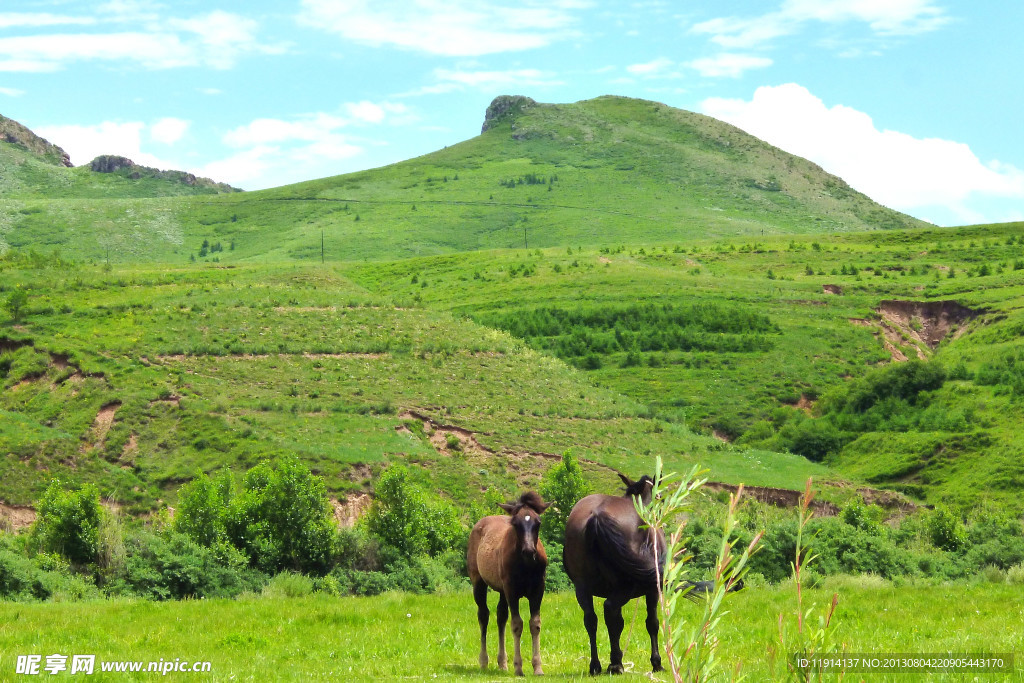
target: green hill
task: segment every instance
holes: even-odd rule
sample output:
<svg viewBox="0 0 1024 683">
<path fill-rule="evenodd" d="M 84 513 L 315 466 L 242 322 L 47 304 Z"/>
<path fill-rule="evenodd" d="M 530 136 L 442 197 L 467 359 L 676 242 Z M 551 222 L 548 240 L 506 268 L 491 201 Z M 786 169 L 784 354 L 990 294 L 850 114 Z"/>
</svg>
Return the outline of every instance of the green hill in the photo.
<svg viewBox="0 0 1024 683">
<path fill-rule="evenodd" d="M 183 262 L 199 254 L 202 241 L 236 244 L 233 260 L 320 259 L 322 238 L 328 259 L 378 259 L 511 247 L 600 246 L 642 241 L 666 241 L 720 236 L 818 233 L 922 227 L 926 224 L 877 204 L 814 164 L 788 154 L 718 120 L 646 101 L 604 97 L 567 105 L 537 104 L 525 98 L 497 98 L 482 135 L 437 152 L 387 167 L 262 191 L 233 195 L 94 202 L 88 198 L 104 196 L 102 188 L 77 191 L 58 190 L 52 165 L 47 177 L 26 182 L 25 201 L 0 203 L 0 238 L 13 246 L 65 250 L 84 258 L 110 258 L 122 261 Z"/>
<path fill-rule="evenodd" d="M 16 145 L 0 145 L 0 152 L 21 156 L 21 196 L 0 199 L 0 299 L 20 288 L 29 298 L 23 311 L 0 319 L 0 499 L 29 502 L 51 476 L 98 482 L 106 496 L 142 512 L 169 498 L 197 469 L 248 468 L 262 457 L 296 452 L 339 497 L 372 485 L 372 476 L 389 462 L 409 462 L 429 484 L 464 502 L 533 482 L 559 452 L 571 447 L 585 460 L 591 478 L 612 482 L 613 468 L 642 473 L 658 453 L 673 467 L 700 460 L 718 481 L 798 489 L 809 474 L 834 484 L 825 495 L 840 501 L 865 485 L 892 488 L 922 501 L 976 505 L 984 499 L 1017 511 L 1024 474 L 1019 433 L 1024 245 L 1020 224 L 938 229 L 879 206 L 815 166 L 712 119 L 644 101 L 608 97 L 569 105 L 542 105 L 523 98 L 498 98 L 489 110 L 482 135 L 455 146 L 389 167 L 258 192 L 190 197 L 71 197 L 53 191 L 53 174 L 94 172 L 59 167 Z M 118 175 L 103 181 L 122 188 L 147 181 Z"/>
</svg>

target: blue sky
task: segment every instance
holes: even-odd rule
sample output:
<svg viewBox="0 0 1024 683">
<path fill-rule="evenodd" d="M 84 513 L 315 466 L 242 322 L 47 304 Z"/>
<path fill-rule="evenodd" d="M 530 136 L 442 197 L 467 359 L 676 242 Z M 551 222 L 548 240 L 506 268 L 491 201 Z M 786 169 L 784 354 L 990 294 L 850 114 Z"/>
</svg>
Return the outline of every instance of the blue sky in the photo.
<svg viewBox="0 0 1024 683">
<path fill-rule="evenodd" d="M 811 159 L 884 204 L 941 225 L 1024 219 L 1024 78 L 1024 3 L 982 3 L 953 0 L 784 0 L 716 2 L 651 0 L 609 3 L 586 0 L 407 0 L 150 1 L 5 0 L 0 8 L 0 114 L 18 120 L 67 150 L 78 165 L 101 153 L 119 153 L 149 165 L 187 170 L 251 190 L 379 166 L 426 153 L 478 134 L 486 105 L 498 94 L 525 94 L 543 102 L 570 102 L 610 93 L 648 99 L 722 118 L 786 150 Z"/>
</svg>

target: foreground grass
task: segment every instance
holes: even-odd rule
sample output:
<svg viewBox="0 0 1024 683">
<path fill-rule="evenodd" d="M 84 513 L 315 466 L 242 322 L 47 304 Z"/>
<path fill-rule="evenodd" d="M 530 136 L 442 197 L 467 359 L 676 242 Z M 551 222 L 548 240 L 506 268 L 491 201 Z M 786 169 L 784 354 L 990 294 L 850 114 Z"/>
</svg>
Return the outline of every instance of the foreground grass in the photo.
<svg viewBox="0 0 1024 683">
<path fill-rule="evenodd" d="M 494 596 L 490 639 L 491 668 L 482 673 L 477 666 L 478 633 L 472 597 L 468 592 L 429 596 L 387 594 L 373 598 L 346 598 L 248 599 L 158 603 L 113 601 L 92 603 L 0 604 L 0 679 L 12 678 L 18 654 L 82 654 L 96 654 L 97 661 L 174 659 L 211 661 L 213 671 L 200 677 L 213 681 L 334 679 L 387 680 L 414 678 L 485 681 L 511 678 L 511 673 L 495 671 Z M 808 592 L 808 602 L 824 606 L 835 589 L 842 596 L 837 613 L 839 639 L 850 652 L 887 653 L 1020 652 L 1024 643 L 1024 609 L 1019 601 L 1019 586 L 983 584 L 919 585 L 899 588 L 870 578 L 841 578 Z M 748 590 L 731 598 L 720 629 L 722 661 L 729 667 L 739 660 L 752 681 L 769 679 L 767 647 L 775 643 L 778 615 L 783 611 L 791 621 L 794 602 L 792 585 Z M 548 595 L 543 608 L 542 655 L 547 677 L 583 681 L 588 655 L 581 613 L 571 593 Z M 624 648 L 626 661 L 635 663 L 627 679 L 649 671 L 649 647 L 641 613 Z M 917 674 L 852 676 L 847 680 L 1024 680 L 1020 664 L 1013 675 L 937 676 L 931 678 Z M 153 674 L 101 674 L 98 666 L 92 680 L 141 680 Z M 602 623 L 599 646 L 603 664 L 607 664 L 608 646 Z M 200 678 L 194 674 L 171 674 L 169 680 Z M 682 605 L 688 617 L 697 618 L 696 606 Z M 624 610 L 628 633 L 633 609 Z"/>
</svg>

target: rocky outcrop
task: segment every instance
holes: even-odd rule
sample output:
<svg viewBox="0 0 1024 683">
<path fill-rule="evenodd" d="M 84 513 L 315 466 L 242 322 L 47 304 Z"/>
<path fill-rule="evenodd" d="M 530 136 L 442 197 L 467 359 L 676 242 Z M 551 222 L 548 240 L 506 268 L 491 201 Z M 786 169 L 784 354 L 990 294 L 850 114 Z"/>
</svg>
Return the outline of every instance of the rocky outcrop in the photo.
<svg viewBox="0 0 1024 683">
<path fill-rule="evenodd" d="M 124 169 L 133 169 L 137 165 L 130 159 L 122 156 L 112 155 L 102 155 L 97 157 L 90 162 L 90 169 L 95 172 L 102 173 L 112 173 Z"/>
<path fill-rule="evenodd" d="M 67 167 L 73 167 L 69 155 L 61 148 L 38 136 L 29 129 L 16 121 L 0 116 L 0 141 L 17 145 L 34 154 L 47 163 Z"/>
<path fill-rule="evenodd" d="M 191 173 L 173 170 L 165 171 L 150 167 L 139 165 L 128 158 L 116 155 L 102 155 L 97 157 L 90 162 L 90 170 L 99 173 L 118 173 L 130 179 L 152 178 L 181 183 L 190 187 L 208 188 L 217 192 L 238 192 L 238 189 L 226 184 L 216 182 L 208 178 L 200 178 Z"/>
<path fill-rule="evenodd" d="M 537 102 L 531 98 L 518 95 L 515 96 L 503 95 L 495 98 L 488 107 L 485 114 L 485 120 L 482 127 L 481 133 L 485 132 L 493 127 L 507 116 L 517 114 L 537 104 Z"/>
</svg>

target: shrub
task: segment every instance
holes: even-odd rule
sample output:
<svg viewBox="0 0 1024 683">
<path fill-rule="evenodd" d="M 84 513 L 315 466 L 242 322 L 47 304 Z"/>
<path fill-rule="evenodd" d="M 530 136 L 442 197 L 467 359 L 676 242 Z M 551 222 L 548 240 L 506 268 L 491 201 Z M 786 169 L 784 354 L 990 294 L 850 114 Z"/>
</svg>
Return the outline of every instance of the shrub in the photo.
<svg viewBox="0 0 1024 683">
<path fill-rule="evenodd" d="M 245 474 L 241 492 L 231 500 L 227 510 L 225 529 L 231 542 L 246 553 L 255 566 L 269 573 L 287 569 L 322 574 L 328 570 L 333 553 L 332 545 L 334 533 L 323 481 L 291 456 L 271 464 L 265 460 Z"/>
<path fill-rule="evenodd" d="M 54 599 L 82 599 L 99 596 L 95 585 L 85 578 L 71 573 L 67 564 L 60 556 L 43 554 L 31 559 L 18 552 L 5 547 L 0 547 L 0 599 L 16 601 L 28 601 Z"/>
<path fill-rule="evenodd" d="M 188 536 L 197 542 L 208 547 L 212 546 L 226 538 L 225 520 L 231 497 L 232 484 L 230 471 L 224 469 L 215 481 L 201 471 L 197 471 L 195 478 L 180 489 L 173 525 L 175 530 Z"/>
<path fill-rule="evenodd" d="M 959 516 L 952 513 L 948 508 L 939 506 L 933 513 L 928 522 L 929 537 L 933 545 L 941 550 L 954 551 L 960 550 L 968 541 L 966 530 Z"/>
<path fill-rule="evenodd" d="M 96 561 L 99 548 L 99 530 L 101 511 L 97 489 L 91 484 L 76 490 L 65 490 L 57 479 L 51 482 L 36 506 L 38 515 L 34 528 L 34 533 L 43 549 L 59 553 L 74 563 L 85 564 Z"/>
<path fill-rule="evenodd" d="M 302 574 L 291 572 L 281 572 L 272 578 L 263 588 L 262 596 L 273 598 L 295 598 L 309 596 L 314 590 L 314 580 Z"/>
<path fill-rule="evenodd" d="M 541 538 L 545 544 L 556 543 L 560 545 L 564 543 L 565 527 L 568 516 L 575 504 L 588 493 L 588 488 L 583 477 L 583 473 L 576 456 L 568 449 L 563 452 L 561 462 L 548 470 L 544 475 L 539 487 L 539 491 L 543 499 L 551 505 L 542 517 Z"/>
<path fill-rule="evenodd" d="M 845 442 L 845 438 L 830 421 L 822 419 L 808 419 L 797 423 L 789 423 L 782 433 L 784 438 L 788 443 L 789 450 L 803 456 L 812 461 L 820 462 L 828 455 L 841 449 Z"/>
<path fill-rule="evenodd" d="M 381 475 L 376 488 L 376 498 L 367 515 L 367 529 L 382 540 L 383 544 L 397 551 L 402 557 L 409 558 L 422 554 L 435 555 L 451 548 L 464 532 L 453 506 L 441 500 L 431 500 L 410 481 L 408 470 L 402 466 L 393 466 Z"/>
<path fill-rule="evenodd" d="M 169 531 L 164 533 L 140 532 L 126 540 L 127 556 L 123 575 L 111 584 L 109 591 L 114 594 L 132 594 L 156 600 L 208 597 L 232 597 L 248 590 L 257 591 L 266 581 L 266 576 L 243 565 L 223 563 L 214 550 L 203 546 L 181 533 Z"/>
</svg>

